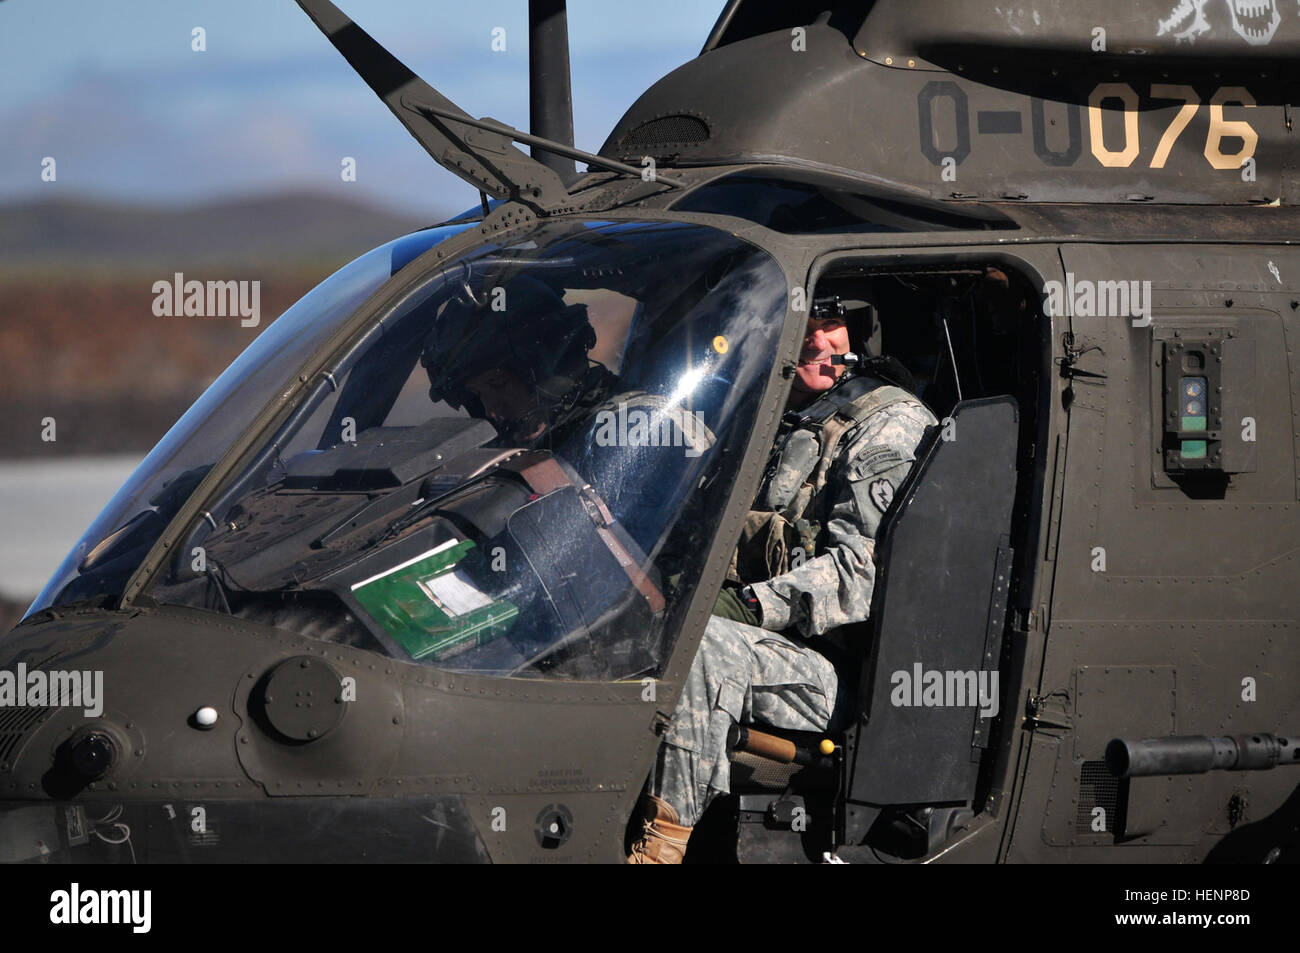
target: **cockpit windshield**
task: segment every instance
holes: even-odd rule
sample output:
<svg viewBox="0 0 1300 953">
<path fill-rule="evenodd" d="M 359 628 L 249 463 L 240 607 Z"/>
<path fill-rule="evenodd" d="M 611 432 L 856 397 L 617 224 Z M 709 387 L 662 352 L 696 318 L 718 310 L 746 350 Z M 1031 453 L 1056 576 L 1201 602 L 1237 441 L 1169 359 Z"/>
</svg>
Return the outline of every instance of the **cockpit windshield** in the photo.
<svg viewBox="0 0 1300 953">
<path fill-rule="evenodd" d="M 147 592 L 158 602 L 205 608 L 439 667 L 485 673 L 609 680 L 654 674 L 663 664 L 717 526 L 774 359 L 788 292 L 782 271 L 767 253 L 717 229 L 670 222 L 569 222 L 542 224 L 512 244 L 487 246 L 431 273 L 351 342 L 241 470 L 205 501 L 204 515 L 186 530 Z M 169 518 L 156 497 L 121 526 Z M 81 577 L 125 553 L 90 554 Z M 285 359 L 281 382 L 302 362 Z M 114 550 L 113 533 L 94 548 Z M 345 313 L 324 321 L 336 329 Z"/>
<path fill-rule="evenodd" d="M 281 315 L 220 375 L 156 445 L 78 541 L 33 603 L 29 614 L 54 605 L 66 605 L 102 596 L 118 598 L 142 559 L 199 482 L 306 361 L 366 299 L 423 252 L 471 226 L 459 224 L 416 232 L 371 250 L 332 275 Z"/>
</svg>

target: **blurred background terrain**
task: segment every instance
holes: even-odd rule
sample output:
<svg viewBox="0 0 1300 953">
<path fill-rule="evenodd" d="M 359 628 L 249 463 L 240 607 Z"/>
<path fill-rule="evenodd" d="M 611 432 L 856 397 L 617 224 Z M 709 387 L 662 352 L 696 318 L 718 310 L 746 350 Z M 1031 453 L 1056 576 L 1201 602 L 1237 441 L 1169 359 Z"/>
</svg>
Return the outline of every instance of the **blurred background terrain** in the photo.
<svg viewBox="0 0 1300 953">
<path fill-rule="evenodd" d="M 197 397 L 270 322 L 325 277 L 361 252 L 423 225 L 423 221 L 327 194 L 278 193 L 184 207 L 148 207 L 75 200 L 36 200 L 0 208 L 0 449 L 0 631 L 12 626 L 56 564 L 138 462 Z M 245 329 L 237 317 L 155 316 L 153 282 L 171 279 L 175 271 L 199 280 L 260 280 L 260 323 Z M 54 441 L 43 439 L 48 418 L 55 420 Z"/>
<path fill-rule="evenodd" d="M 146 452 L 207 385 L 279 314 L 326 276 L 361 252 L 426 223 L 331 195 L 300 193 L 225 201 L 184 208 L 154 208 L 71 200 L 32 201 L 0 209 L 0 354 L 5 355 L 0 400 L 7 411 L 0 419 L 0 444 L 7 458 Z M 245 328 L 237 317 L 154 316 L 152 284 L 160 279 L 170 283 L 178 270 L 188 278 L 261 281 L 259 325 Z M 56 418 L 56 441 L 43 441 L 39 420 Z"/>
</svg>

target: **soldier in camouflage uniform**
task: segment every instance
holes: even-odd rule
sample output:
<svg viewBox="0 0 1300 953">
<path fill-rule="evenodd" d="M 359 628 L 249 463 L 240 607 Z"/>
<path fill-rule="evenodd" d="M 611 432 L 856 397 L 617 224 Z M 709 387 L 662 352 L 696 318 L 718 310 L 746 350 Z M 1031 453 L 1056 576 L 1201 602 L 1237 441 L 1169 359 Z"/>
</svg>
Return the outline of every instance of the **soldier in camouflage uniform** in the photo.
<svg viewBox="0 0 1300 953">
<path fill-rule="evenodd" d="M 830 660 L 801 640 L 823 638 L 837 628 L 867 619 L 875 581 L 874 540 L 881 519 L 910 470 L 923 432 L 937 420 L 913 394 L 867 373 L 841 381 L 845 366 L 831 363 L 832 356 L 850 352 L 849 330 L 837 299 L 834 308 L 813 309 L 782 429 L 728 576 L 733 585 L 723 589 L 687 677 L 643 799 L 644 831 L 628 860 L 632 863 L 680 863 L 691 831 L 714 796 L 729 791 L 728 733 L 735 722 L 754 722 L 791 730 L 821 731 L 842 720 L 852 707 Z"/>
</svg>

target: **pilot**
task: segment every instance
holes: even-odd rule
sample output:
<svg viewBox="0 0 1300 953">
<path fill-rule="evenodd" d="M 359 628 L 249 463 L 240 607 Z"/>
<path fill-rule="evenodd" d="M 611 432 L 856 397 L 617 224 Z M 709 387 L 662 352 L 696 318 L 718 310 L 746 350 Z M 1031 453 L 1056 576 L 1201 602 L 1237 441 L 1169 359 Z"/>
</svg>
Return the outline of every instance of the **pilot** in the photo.
<svg viewBox="0 0 1300 953">
<path fill-rule="evenodd" d="M 643 830 L 633 847 L 628 863 L 679 863 L 692 830 L 713 798 L 729 790 L 728 732 L 735 723 L 752 721 L 791 730 L 822 731 L 845 718 L 852 705 L 827 654 L 835 655 L 835 629 L 867 619 L 875 580 L 874 539 L 884 513 L 909 472 L 926 428 L 937 424 L 934 416 L 915 396 L 909 373 L 894 358 L 869 358 L 849 375 L 851 319 L 859 333 L 854 343 L 865 350 L 880 337 L 870 307 L 849 312 L 837 297 L 815 301 L 778 438 L 729 572 L 684 685 L 642 799 Z"/>
<path fill-rule="evenodd" d="M 520 275 L 505 285 L 507 306 L 502 312 L 463 298 L 453 299 L 439 316 L 420 356 L 431 380 L 430 397 L 492 422 L 498 433 L 497 446 L 552 449 L 590 482 L 624 529 L 648 552 L 663 530 L 663 511 L 674 501 L 661 499 L 680 481 L 680 471 L 716 443 L 712 431 L 670 396 L 638 390 L 621 391 L 619 377 L 587 356 L 598 340 L 584 304 L 568 305 L 560 295 L 540 281 Z M 669 432 L 669 442 L 689 452 L 681 455 L 659 453 L 657 447 L 610 445 L 603 439 L 602 420 L 642 410 L 657 433 Z"/>
<path fill-rule="evenodd" d="M 421 362 L 431 378 L 430 398 L 491 421 L 498 431 L 498 445 L 532 447 L 550 430 L 549 444 L 572 422 L 582 421 L 612 393 L 615 377 L 604 366 L 587 359 L 597 339 L 583 304 L 567 305 L 557 293 L 540 281 L 519 276 L 506 285 L 502 310 L 454 298 L 438 317 L 421 353 Z"/>
</svg>

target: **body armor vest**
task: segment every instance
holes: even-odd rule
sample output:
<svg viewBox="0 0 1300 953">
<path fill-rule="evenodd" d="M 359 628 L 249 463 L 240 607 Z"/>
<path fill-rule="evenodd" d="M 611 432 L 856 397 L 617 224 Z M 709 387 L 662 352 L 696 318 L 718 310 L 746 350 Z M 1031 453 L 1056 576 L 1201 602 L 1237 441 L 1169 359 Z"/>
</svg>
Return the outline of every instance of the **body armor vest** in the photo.
<svg viewBox="0 0 1300 953">
<path fill-rule="evenodd" d="M 833 493 L 827 492 L 827 483 L 842 436 L 877 412 L 899 402 L 918 399 L 908 391 L 868 376 L 855 376 L 836 385 L 803 410 L 785 414 L 754 508 L 750 510 L 727 577 L 744 585 L 767 580 L 784 573 L 816 555 L 828 512 L 833 503 Z"/>
</svg>

